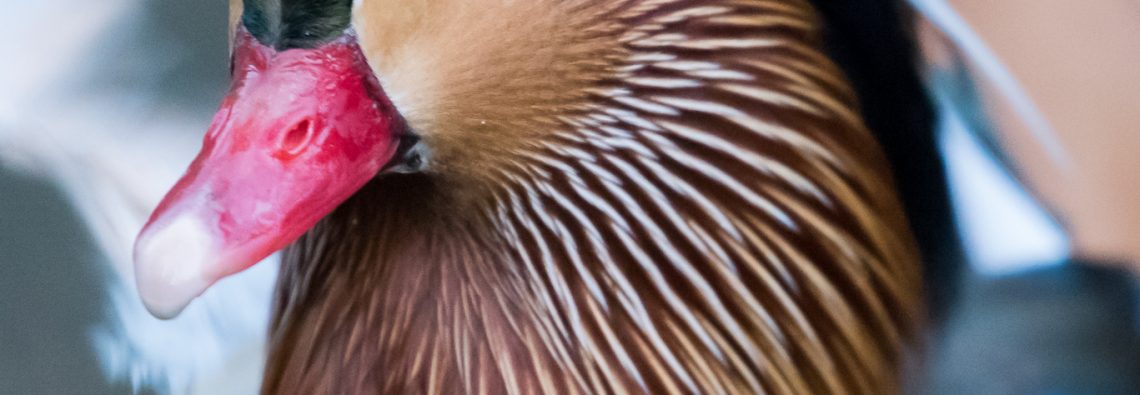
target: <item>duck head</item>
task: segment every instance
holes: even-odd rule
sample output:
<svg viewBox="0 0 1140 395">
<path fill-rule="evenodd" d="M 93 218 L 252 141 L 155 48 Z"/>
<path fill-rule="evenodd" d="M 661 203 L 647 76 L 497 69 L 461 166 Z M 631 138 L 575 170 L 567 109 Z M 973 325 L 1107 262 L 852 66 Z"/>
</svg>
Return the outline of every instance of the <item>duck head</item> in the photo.
<svg viewBox="0 0 1140 395">
<path fill-rule="evenodd" d="M 232 58 L 232 85 L 210 127 L 197 158 L 152 214 L 137 240 L 134 253 L 136 281 L 147 309 L 160 319 L 177 315 L 188 303 L 221 278 L 240 272 L 295 240 L 375 176 L 396 157 L 404 130 L 403 122 L 383 92 L 363 56 L 354 33 L 347 29 L 347 18 L 336 15 L 304 15 L 320 23 L 294 31 L 281 31 L 265 24 L 260 2 L 246 2 L 245 20 L 235 24 Z"/>
</svg>

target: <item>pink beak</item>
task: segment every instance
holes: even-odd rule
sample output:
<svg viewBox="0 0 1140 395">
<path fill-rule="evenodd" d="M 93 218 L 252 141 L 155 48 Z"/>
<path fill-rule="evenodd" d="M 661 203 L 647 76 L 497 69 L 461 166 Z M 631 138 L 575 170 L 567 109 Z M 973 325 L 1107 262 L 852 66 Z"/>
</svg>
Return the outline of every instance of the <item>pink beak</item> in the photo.
<svg viewBox="0 0 1140 395">
<path fill-rule="evenodd" d="M 293 49 L 280 52 L 263 45 L 243 30 L 238 33 L 235 49 L 233 85 L 214 119 L 198 157 L 157 208 L 136 241 L 134 255 L 137 286 L 148 311 L 160 318 L 175 317 L 196 297 L 221 278 L 242 271 L 296 240 L 370 180 L 393 158 L 403 126 L 393 106 L 383 94 L 351 33 L 316 49 Z"/>
</svg>

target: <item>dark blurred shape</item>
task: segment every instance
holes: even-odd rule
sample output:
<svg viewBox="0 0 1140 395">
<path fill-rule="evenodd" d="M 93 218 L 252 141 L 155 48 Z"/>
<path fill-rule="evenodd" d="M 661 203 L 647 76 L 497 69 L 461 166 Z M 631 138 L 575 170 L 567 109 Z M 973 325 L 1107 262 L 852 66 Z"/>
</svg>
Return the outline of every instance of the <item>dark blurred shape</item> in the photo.
<svg viewBox="0 0 1140 395">
<path fill-rule="evenodd" d="M 106 306 L 106 294 L 103 287 L 110 273 L 101 267 L 97 253 L 84 227 L 60 194 L 46 184 L 0 171 L 0 226 L 0 290 L 4 291 L 0 303 L 0 394 L 130 394 L 126 385 L 110 386 L 102 373 L 89 335 L 90 329 L 102 319 Z"/>
<path fill-rule="evenodd" d="M 936 330 L 954 301 L 966 259 L 953 214 L 945 169 L 938 149 L 935 128 L 936 117 L 919 72 L 919 62 L 909 10 L 899 0 L 812 0 L 824 21 L 826 46 L 829 54 L 844 71 L 858 94 L 864 119 L 881 144 L 892 167 L 898 191 L 924 258 L 924 277 L 932 326 Z"/>
<path fill-rule="evenodd" d="M 935 357 L 928 365 L 937 372 L 931 394 L 1136 394 L 1140 389 L 1140 335 L 1137 330 L 1136 280 L 1126 271 L 1107 269 L 1088 262 L 1073 262 L 1069 265 L 1002 279 L 971 279 L 945 330 L 946 336 L 936 348 Z"/>
</svg>

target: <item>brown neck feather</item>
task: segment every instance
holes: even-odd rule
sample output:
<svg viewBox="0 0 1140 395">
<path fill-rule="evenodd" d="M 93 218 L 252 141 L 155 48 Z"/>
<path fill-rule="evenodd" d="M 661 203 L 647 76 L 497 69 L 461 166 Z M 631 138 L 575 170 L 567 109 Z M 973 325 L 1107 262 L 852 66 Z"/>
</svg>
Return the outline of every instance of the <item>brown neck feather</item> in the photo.
<svg viewBox="0 0 1140 395">
<path fill-rule="evenodd" d="M 386 176 L 366 187 L 286 252 L 279 284 L 263 393 L 778 393 L 897 394 L 901 364 L 921 313 L 917 259 L 882 158 L 858 116 L 850 89 L 818 48 L 818 24 L 806 2 L 766 0 L 491 1 L 475 0 L 425 2 L 363 1 L 354 20 L 373 68 L 409 123 L 435 150 L 430 174 Z M 547 65 L 574 66 L 559 78 Z M 530 106 L 544 99 L 557 105 Z"/>
<path fill-rule="evenodd" d="M 505 393 L 506 386 L 498 370 L 510 366 L 520 368 L 550 363 L 540 351 L 530 349 L 520 340 L 532 320 L 524 319 L 525 284 L 503 264 L 509 260 L 495 253 L 495 234 L 471 212 L 464 216 L 429 176 L 398 175 L 375 181 L 335 212 L 286 252 L 278 287 L 264 393 L 332 394 L 405 393 L 460 393 L 469 388 L 483 388 L 492 393 Z"/>
</svg>

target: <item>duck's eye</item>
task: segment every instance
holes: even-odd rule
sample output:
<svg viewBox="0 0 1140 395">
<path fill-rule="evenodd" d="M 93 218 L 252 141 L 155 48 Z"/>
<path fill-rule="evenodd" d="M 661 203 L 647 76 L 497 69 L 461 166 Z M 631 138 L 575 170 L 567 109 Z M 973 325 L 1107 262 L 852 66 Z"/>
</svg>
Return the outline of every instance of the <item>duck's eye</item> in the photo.
<svg viewBox="0 0 1140 395">
<path fill-rule="evenodd" d="M 412 152 L 408 159 L 407 158 L 406 165 L 411 168 L 417 169 L 422 167 L 424 163 L 423 156 L 420 152 Z"/>
<path fill-rule="evenodd" d="M 402 139 L 397 150 L 397 159 L 389 168 L 385 169 L 382 173 L 405 173 L 403 174 L 423 172 L 428 166 L 430 159 L 430 151 L 425 143 L 417 136 L 413 134 L 408 134 L 400 138 Z"/>
</svg>

